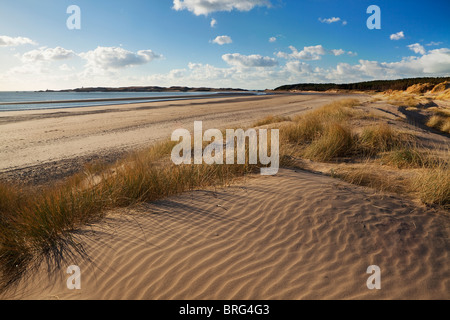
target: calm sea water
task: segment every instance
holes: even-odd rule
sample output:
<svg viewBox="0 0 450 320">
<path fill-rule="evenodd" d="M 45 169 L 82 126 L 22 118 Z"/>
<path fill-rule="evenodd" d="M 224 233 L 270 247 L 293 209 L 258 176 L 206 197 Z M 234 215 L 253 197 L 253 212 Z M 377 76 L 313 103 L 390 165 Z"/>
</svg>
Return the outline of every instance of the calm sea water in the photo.
<svg viewBox="0 0 450 320">
<path fill-rule="evenodd" d="M 68 108 L 107 105 L 113 105 L 129 103 L 134 103 L 156 101 L 151 98 L 168 97 L 168 100 L 173 100 L 181 96 L 191 96 L 193 97 L 201 95 L 213 95 L 218 93 L 212 92 L 95 92 L 87 93 L 65 92 L 0 92 L 0 111 L 30 110 L 39 109 Z M 114 99 L 123 99 L 126 98 L 142 98 L 142 100 L 122 101 L 95 101 L 69 102 L 76 100 Z M 42 104 L 29 104 L 29 102 L 46 102 Z M 24 102 L 22 104 L 8 104 L 8 103 Z M 55 103 L 55 101 L 64 101 L 64 103 Z"/>
</svg>

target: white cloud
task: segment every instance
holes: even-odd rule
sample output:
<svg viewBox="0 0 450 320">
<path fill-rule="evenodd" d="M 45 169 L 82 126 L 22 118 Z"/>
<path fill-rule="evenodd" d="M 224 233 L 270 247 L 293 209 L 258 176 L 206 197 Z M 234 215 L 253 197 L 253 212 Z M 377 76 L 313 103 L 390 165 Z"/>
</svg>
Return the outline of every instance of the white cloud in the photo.
<svg viewBox="0 0 450 320">
<path fill-rule="evenodd" d="M 352 66 L 348 64 L 339 64 L 336 68 L 326 71 L 327 78 L 333 81 L 341 81 L 345 82 L 354 81 L 360 81 L 368 79 L 392 79 L 410 77 L 433 76 L 450 76 L 450 49 L 445 48 L 430 51 L 421 57 L 407 57 L 397 62 L 383 62 L 360 60 L 358 64 Z"/>
<path fill-rule="evenodd" d="M 64 65 L 59 66 L 59 70 L 65 72 L 70 72 L 75 71 L 75 68 L 73 67 L 68 66 L 67 64 L 62 64 Z"/>
<path fill-rule="evenodd" d="M 198 68 L 202 66 L 203 65 L 199 63 L 195 63 L 189 62 L 188 67 L 191 70 L 197 69 Z"/>
<path fill-rule="evenodd" d="M 286 63 L 285 70 L 287 70 L 289 72 L 297 74 L 303 74 L 303 75 L 312 73 L 313 72 L 312 68 L 309 64 L 299 61 L 290 61 Z"/>
<path fill-rule="evenodd" d="M 223 60 L 229 64 L 233 66 L 242 68 L 261 67 L 273 67 L 278 65 L 278 62 L 273 58 L 268 57 L 264 57 L 260 55 L 250 55 L 248 56 L 239 54 L 238 52 L 233 54 L 226 54 L 222 56 Z"/>
<path fill-rule="evenodd" d="M 0 36 L 0 47 L 3 46 L 10 47 L 28 44 L 34 45 L 38 44 L 36 42 L 28 38 L 24 37 L 18 37 Z"/>
<path fill-rule="evenodd" d="M 269 42 L 273 43 L 277 41 L 277 38 L 275 37 L 271 37 L 269 40 Z"/>
<path fill-rule="evenodd" d="M 442 44 L 442 42 L 435 42 L 433 41 L 425 45 L 428 46 L 437 46 Z"/>
<path fill-rule="evenodd" d="M 418 43 L 413 44 L 409 45 L 408 44 L 408 48 L 413 51 L 417 54 L 425 55 L 426 53 L 426 51 L 424 47 Z"/>
<path fill-rule="evenodd" d="M 443 48 L 439 49 L 432 50 L 420 57 L 411 57 L 403 59 L 401 62 L 386 64 L 396 69 L 398 73 L 402 72 L 406 76 L 413 75 L 446 76 L 450 75 L 450 48 Z"/>
<path fill-rule="evenodd" d="M 330 51 L 334 54 L 332 55 L 339 56 L 345 54 L 345 51 L 341 49 L 334 49 Z"/>
<path fill-rule="evenodd" d="M 270 0 L 173 0 L 173 9 L 178 10 L 188 10 L 192 12 L 196 15 L 207 15 L 214 12 L 223 11 L 227 11 L 229 12 L 233 10 L 244 11 L 249 11 L 258 6 L 263 6 L 270 7 L 271 5 Z"/>
<path fill-rule="evenodd" d="M 391 35 L 390 38 L 392 40 L 398 40 L 405 39 L 405 36 L 403 31 L 401 31 L 397 33 Z"/>
<path fill-rule="evenodd" d="M 20 66 L 17 66 L 10 69 L 6 74 L 9 76 L 17 77 L 17 75 L 34 75 L 47 74 L 51 72 L 51 70 L 43 64 L 41 63 L 28 63 Z"/>
<path fill-rule="evenodd" d="M 141 50 L 136 53 L 117 47 L 98 47 L 95 49 L 78 55 L 87 61 L 87 66 L 103 69 L 116 69 L 145 64 L 157 59 L 163 58 L 163 56 L 155 53 L 151 50 Z"/>
<path fill-rule="evenodd" d="M 22 62 L 26 62 L 47 61 L 62 60 L 68 59 L 74 57 L 75 55 L 74 51 L 65 49 L 61 47 L 51 48 L 41 47 L 41 48 L 27 52 L 22 56 Z"/>
<path fill-rule="evenodd" d="M 290 59 L 311 60 L 320 60 L 322 56 L 326 54 L 326 52 L 323 46 L 321 45 L 316 46 L 303 47 L 305 48 L 301 51 L 299 51 L 293 46 L 288 47 L 291 49 L 292 53 L 288 54 L 283 52 L 278 52 L 276 55 L 280 58 Z"/>
<path fill-rule="evenodd" d="M 348 23 L 345 19 L 342 23 L 343 26 L 346 26 Z"/>
<path fill-rule="evenodd" d="M 216 27 L 217 23 L 218 23 L 216 19 L 213 18 L 210 23 L 210 25 L 212 28 Z"/>
<path fill-rule="evenodd" d="M 189 63 L 189 68 L 191 71 L 189 77 L 197 82 L 205 80 L 212 81 L 217 80 L 230 79 L 232 75 L 236 73 L 236 70 L 232 68 L 218 68 L 208 64 L 194 63 Z"/>
<path fill-rule="evenodd" d="M 341 18 L 337 17 L 334 17 L 326 19 L 319 18 L 319 20 L 321 23 L 325 23 L 330 24 L 341 21 Z M 346 25 L 346 20 L 345 23 Z"/>
<path fill-rule="evenodd" d="M 234 82 L 233 77 L 239 73 L 239 70 L 235 68 L 218 68 L 207 64 L 189 62 L 188 69 L 176 69 L 164 74 L 155 74 L 145 77 L 142 81 L 147 84 L 148 83 L 161 86 L 171 86 L 178 85 L 183 86 L 187 85 L 191 86 L 222 87 L 240 86 Z"/>
<path fill-rule="evenodd" d="M 231 37 L 225 35 L 223 36 L 217 36 L 212 42 L 220 45 L 231 44 L 233 42 L 231 38 Z"/>
</svg>

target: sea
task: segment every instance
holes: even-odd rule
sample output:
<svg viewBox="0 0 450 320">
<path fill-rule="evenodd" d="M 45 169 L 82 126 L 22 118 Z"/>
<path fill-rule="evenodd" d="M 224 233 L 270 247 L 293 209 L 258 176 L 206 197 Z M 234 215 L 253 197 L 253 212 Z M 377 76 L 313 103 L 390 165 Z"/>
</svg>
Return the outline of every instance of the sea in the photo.
<svg viewBox="0 0 450 320">
<path fill-rule="evenodd" d="M 0 111 L 7 111 L 30 110 L 66 108 L 113 105 L 132 103 L 137 103 L 167 100 L 189 99 L 202 98 L 217 95 L 224 96 L 222 95 L 231 93 L 213 92 L 22 92 L 0 91 Z M 230 94 L 237 95 L 234 92 Z"/>
</svg>

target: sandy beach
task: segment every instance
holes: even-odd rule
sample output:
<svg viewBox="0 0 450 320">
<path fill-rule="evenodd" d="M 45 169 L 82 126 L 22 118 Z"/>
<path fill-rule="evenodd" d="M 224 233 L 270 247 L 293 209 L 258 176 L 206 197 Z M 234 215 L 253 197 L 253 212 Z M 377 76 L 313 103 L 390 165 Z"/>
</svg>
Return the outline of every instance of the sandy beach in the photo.
<svg viewBox="0 0 450 320">
<path fill-rule="evenodd" d="M 169 101 L 97 107 L 8 112 L 0 112 L 0 176 L 10 181 L 20 181 L 25 183 L 40 184 L 67 176 L 79 170 L 85 162 L 101 159 L 113 161 L 128 151 L 148 146 L 157 141 L 170 139 L 172 132 L 179 128 L 193 129 L 194 121 L 203 121 L 206 127 L 222 129 L 241 127 L 246 128 L 255 121 L 270 115 L 294 115 L 311 110 L 333 100 L 346 97 L 329 94 L 306 94 L 298 95 L 252 96 L 195 100 Z"/>
<path fill-rule="evenodd" d="M 110 211 L 104 220 L 73 231 L 76 239 L 83 247 L 85 255 L 64 254 L 56 261 L 46 261 L 29 272 L 19 283 L 0 295 L 1 299 L 182 299 L 266 299 L 448 299 L 450 290 L 449 256 L 450 248 L 449 234 L 450 218 L 447 211 L 422 205 L 413 200 L 340 181 L 318 172 L 282 168 L 278 175 L 269 177 L 251 176 L 238 180 L 231 187 L 197 190 L 155 202 Z M 348 97 L 359 98 L 363 104 L 371 99 L 367 95 L 305 94 L 161 102 L 105 107 L 0 113 L 0 133 L 4 138 L 0 143 L 0 168 L 4 179 L 22 179 L 29 183 L 39 184 L 66 176 L 78 170 L 85 160 L 110 157 L 111 161 L 130 150 L 141 148 L 170 137 L 171 132 L 178 128 L 192 129 L 194 121 L 202 120 L 210 128 L 246 127 L 267 115 L 293 116 L 312 110 L 332 101 Z M 368 290 L 366 283 L 370 275 L 365 272 L 370 265 L 380 266 L 382 274 L 382 290 Z M 81 290 L 68 290 L 66 269 L 72 264 L 81 268 Z M 394 107 L 383 103 L 369 104 L 368 107 L 396 122 L 403 116 Z M 446 144 L 447 138 L 428 132 L 421 132 L 429 141 Z"/>
</svg>

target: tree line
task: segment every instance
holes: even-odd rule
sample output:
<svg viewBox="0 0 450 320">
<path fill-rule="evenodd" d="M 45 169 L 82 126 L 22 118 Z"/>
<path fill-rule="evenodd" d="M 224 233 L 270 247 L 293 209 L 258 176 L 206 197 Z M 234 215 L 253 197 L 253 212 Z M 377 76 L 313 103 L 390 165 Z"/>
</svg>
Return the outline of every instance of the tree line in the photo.
<svg viewBox="0 0 450 320">
<path fill-rule="evenodd" d="M 281 86 L 275 89 L 275 91 L 289 91 L 293 90 L 304 91 L 317 91 L 340 90 L 374 91 L 399 90 L 405 90 L 409 87 L 416 84 L 430 83 L 436 85 L 446 81 L 450 81 L 450 77 L 430 77 L 426 78 L 415 78 L 392 80 L 380 80 L 364 82 L 344 84 L 327 83 L 323 84 L 311 83 L 305 83 Z"/>
</svg>

